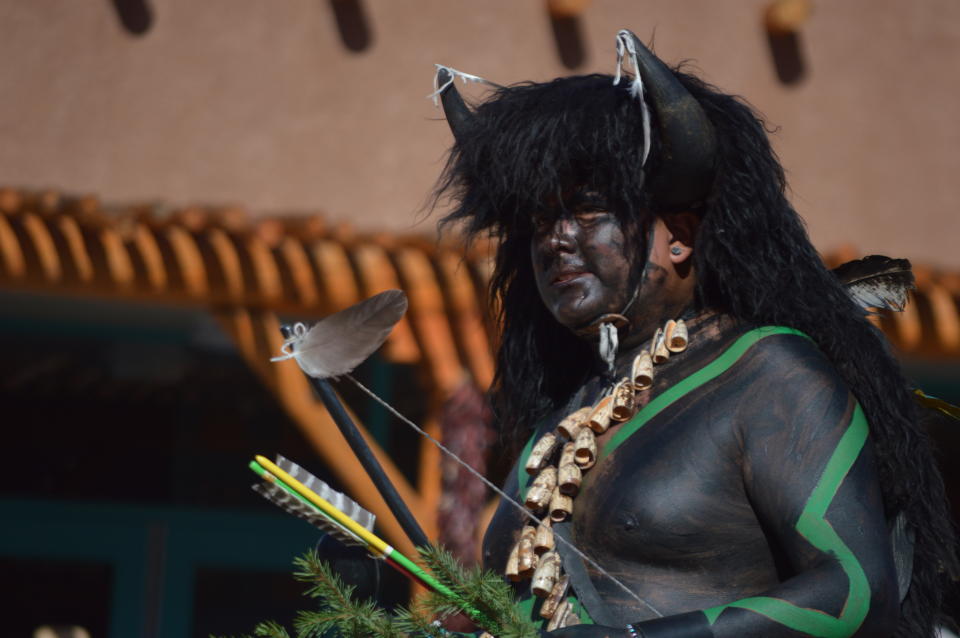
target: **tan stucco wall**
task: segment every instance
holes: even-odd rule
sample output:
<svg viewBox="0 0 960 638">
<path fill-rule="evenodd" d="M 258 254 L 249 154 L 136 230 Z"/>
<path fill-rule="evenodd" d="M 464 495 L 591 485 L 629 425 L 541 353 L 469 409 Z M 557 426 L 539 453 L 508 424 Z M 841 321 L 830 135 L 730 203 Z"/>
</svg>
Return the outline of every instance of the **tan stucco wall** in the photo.
<svg viewBox="0 0 960 638">
<path fill-rule="evenodd" d="M 151 0 L 155 18 L 151 31 L 138 38 L 122 30 L 109 1 L 1 0 L 0 81 L 0 183 L 97 194 L 109 202 L 159 200 L 171 203 L 243 204 L 257 214 L 317 210 L 365 229 L 409 230 L 439 170 L 450 133 L 428 100 L 433 62 L 442 62 L 504 83 L 570 73 L 559 63 L 544 3 L 537 0 L 432 1 L 363 0 L 373 33 L 373 45 L 361 54 L 348 51 L 338 36 L 329 0 Z M 957 200 L 960 196 L 960 87 L 960 4 L 954 0 L 819 0 L 801 36 L 809 73 L 801 84 L 785 88 L 776 78 L 761 21 L 765 0 L 594 0 L 582 18 L 588 61 L 579 71 L 612 71 L 614 33 L 627 25 L 646 38 L 656 27 L 657 50 L 666 60 L 693 59 L 711 82 L 746 97 L 780 128 L 775 143 L 791 178 L 795 202 L 822 251 L 853 242 L 860 250 L 886 253 L 959 268 Z M 415 227 L 430 233 L 433 219 Z"/>
</svg>

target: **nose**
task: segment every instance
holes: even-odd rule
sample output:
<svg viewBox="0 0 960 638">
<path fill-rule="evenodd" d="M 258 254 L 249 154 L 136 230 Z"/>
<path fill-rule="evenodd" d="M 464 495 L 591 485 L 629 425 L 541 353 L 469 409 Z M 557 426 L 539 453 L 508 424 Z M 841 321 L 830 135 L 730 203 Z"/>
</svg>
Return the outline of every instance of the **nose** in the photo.
<svg viewBox="0 0 960 638">
<path fill-rule="evenodd" d="M 550 246 L 553 251 L 558 252 L 572 252 L 576 243 L 575 236 L 576 223 L 572 219 L 565 217 L 560 217 L 555 221 L 551 230 L 550 238 Z"/>
</svg>

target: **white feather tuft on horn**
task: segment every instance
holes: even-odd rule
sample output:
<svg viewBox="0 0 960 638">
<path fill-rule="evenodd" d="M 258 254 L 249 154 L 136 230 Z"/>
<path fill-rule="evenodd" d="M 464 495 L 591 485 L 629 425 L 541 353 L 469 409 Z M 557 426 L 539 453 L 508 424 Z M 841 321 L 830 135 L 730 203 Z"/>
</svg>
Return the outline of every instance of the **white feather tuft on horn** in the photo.
<svg viewBox="0 0 960 638">
<path fill-rule="evenodd" d="M 439 64 L 435 64 L 436 70 L 433 81 L 434 91 L 426 97 L 432 99 L 435 107 L 439 107 L 439 98 L 447 88 L 453 84 L 455 80 L 459 77 L 463 83 L 472 82 L 485 84 L 494 88 L 502 88 L 501 85 L 495 83 L 478 76 L 464 72 Z M 442 69 L 451 75 L 448 80 L 441 85 L 439 83 L 439 73 Z"/>
<path fill-rule="evenodd" d="M 645 165 L 650 149 L 650 135 L 651 129 L 649 108 L 644 99 L 644 90 L 643 81 L 639 70 L 639 66 L 633 34 L 628 30 L 622 30 L 617 33 L 616 42 L 617 60 L 614 80 L 613 84 L 618 86 L 621 78 L 623 60 L 625 53 L 630 61 L 634 77 L 630 87 L 630 94 L 640 102 L 644 141 L 643 153 L 641 167 Z"/>
</svg>

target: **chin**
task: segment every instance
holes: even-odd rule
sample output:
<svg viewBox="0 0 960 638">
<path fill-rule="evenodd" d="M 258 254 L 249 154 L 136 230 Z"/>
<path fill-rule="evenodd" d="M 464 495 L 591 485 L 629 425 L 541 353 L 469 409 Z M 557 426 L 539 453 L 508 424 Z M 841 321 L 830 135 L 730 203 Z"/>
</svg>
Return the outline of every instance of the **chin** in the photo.
<svg viewBox="0 0 960 638">
<path fill-rule="evenodd" d="M 618 299 L 613 299 L 607 294 L 597 294 L 598 291 L 582 286 L 572 286 L 553 295 L 549 299 L 544 299 L 544 303 L 556 321 L 566 328 L 575 332 L 589 325 L 599 317 L 607 313 L 618 312 L 623 305 Z"/>
<path fill-rule="evenodd" d="M 585 308 L 581 306 L 576 308 L 558 308 L 552 313 L 555 319 L 562 325 L 568 329 L 575 332 L 583 328 L 608 311 L 604 309 L 596 308 Z"/>
</svg>

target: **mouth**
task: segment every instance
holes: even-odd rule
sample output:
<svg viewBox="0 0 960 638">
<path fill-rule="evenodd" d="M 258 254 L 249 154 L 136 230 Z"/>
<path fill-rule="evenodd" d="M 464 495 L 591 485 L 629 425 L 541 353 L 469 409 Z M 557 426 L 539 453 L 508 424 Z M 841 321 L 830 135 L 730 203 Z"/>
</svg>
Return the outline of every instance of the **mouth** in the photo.
<svg viewBox="0 0 960 638">
<path fill-rule="evenodd" d="M 552 280 L 550 285 L 557 287 L 561 287 L 572 284 L 577 280 L 589 274 L 587 271 L 581 270 L 565 270 L 556 274 Z"/>
</svg>

